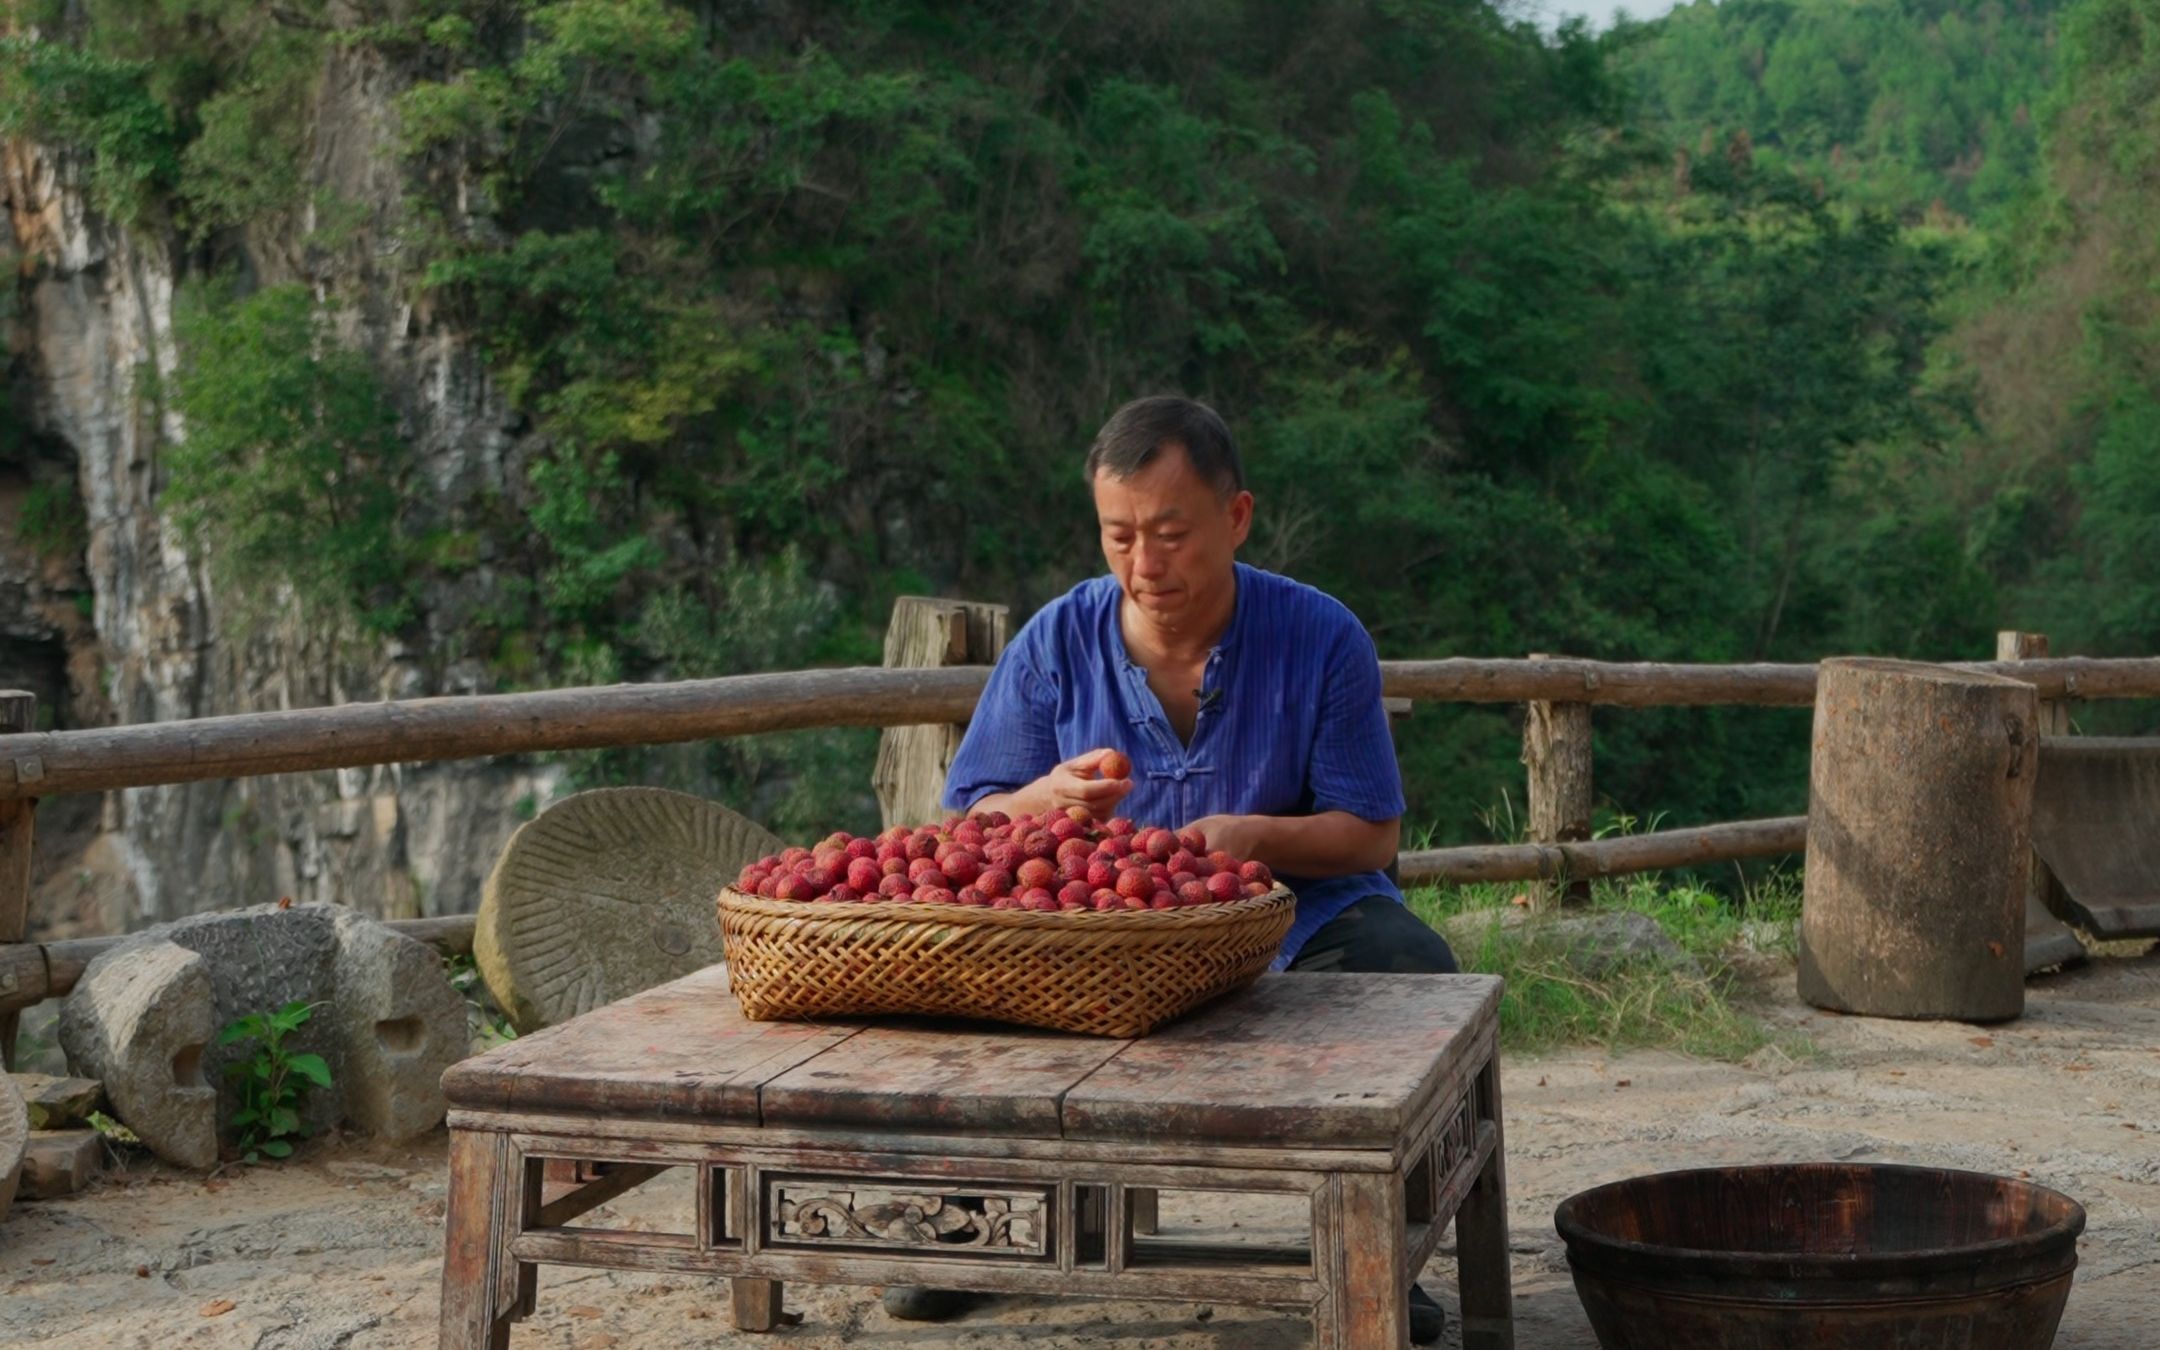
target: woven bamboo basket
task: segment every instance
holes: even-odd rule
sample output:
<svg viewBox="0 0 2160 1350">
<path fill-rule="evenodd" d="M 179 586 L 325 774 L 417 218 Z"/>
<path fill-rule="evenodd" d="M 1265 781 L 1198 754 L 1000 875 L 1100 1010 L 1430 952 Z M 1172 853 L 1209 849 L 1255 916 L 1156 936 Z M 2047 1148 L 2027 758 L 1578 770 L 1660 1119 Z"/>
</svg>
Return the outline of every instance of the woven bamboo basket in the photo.
<svg viewBox="0 0 2160 1350">
<path fill-rule="evenodd" d="M 1166 910 L 1047 912 L 904 903 L 833 903 L 771 900 L 725 889 L 717 902 L 732 988 L 747 1018 L 767 1020 L 906 1013 L 982 1018 L 1105 1036 L 1131 1037 L 1252 981 L 1269 966 L 1293 920 L 1294 895 L 1281 885 L 1267 895 L 1231 902 Z"/>
</svg>

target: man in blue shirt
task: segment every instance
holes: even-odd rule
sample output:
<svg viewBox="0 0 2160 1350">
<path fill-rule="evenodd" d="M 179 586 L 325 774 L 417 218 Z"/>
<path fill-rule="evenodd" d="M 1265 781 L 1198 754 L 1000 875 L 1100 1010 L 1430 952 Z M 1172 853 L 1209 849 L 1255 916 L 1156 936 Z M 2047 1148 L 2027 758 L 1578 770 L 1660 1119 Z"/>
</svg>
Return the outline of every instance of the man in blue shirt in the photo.
<svg viewBox="0 0 2160 1350">
<path fill-rule="evenodd" d="M 1085 462 L 1110 574 L 1083 582 L 1032 617 L 1001 655 L 947 777 L 948 809 L 1037 813 L 1079 805 L 1100 818 L 1119 813 L 1145 825 L 1199 828 L 1212 848 L 1264 863 L 1297 894 L 1297 914 L 1274 966 L 1299 971 L 1452 973 L 1458 968 L 1444 939 L 1409 912 L 1391 876 L 1404 804 L 1373 643 L 1351 611 L 1321 591 L 1235 561 L 1252 523 L 1253 501 L 1231 433 L 1216 412 L 1190 399 L 1153 396 L 1122 406 L 1098 433 Z M 962 1304 L 944 1291 L 892 1290 L 885 1302 L 896 1317 L 948 1316 Z M 1422 1345 L 1439 1337 L 1440 1307 L 1413 1289 L 1412 1338 Z M 1113 751 L 1130 758 L 1129 776 L 1107 777 L 1101 770 Z"/>
</svg>

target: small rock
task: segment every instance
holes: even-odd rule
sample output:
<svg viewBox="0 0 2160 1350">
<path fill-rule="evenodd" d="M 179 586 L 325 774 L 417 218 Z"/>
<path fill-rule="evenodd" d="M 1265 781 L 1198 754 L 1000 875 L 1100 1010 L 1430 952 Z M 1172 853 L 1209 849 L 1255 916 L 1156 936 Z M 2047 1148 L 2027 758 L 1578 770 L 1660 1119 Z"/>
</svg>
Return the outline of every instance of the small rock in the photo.
<svg viewBox="0 0 2160 1350">
<path fill-rule="evenodd" d="M 94 1129 L 79 1128 L 63 1130 L 33 1130 L 29 1136 L 23 1159 L 20 1193 L 27 1199 L 54 1199 L 74 1194 L 85 1188 L 103 1167 L 104 1151 L 102 1139 Z"/>
<path fill-rule="evenodd" d="M 30 1127 L 34 1130 L 57 1130 L 85 1121 L 90 1112 L 97 1110 L 103 1098 L 103 1084 L 93 1079 L 59 1077 L 37 1073 L 14 1073 L 13 1077 L 27 1109 Z"/>
<path fill-rule="evenodd" d="M 1686 974 L 1701 974 L 1699 965 L 1650 915 L 1624 910 L 1577 914 L 1529 915 L 1517 910 L 1480 910 L 1456 916 L 1443 926 L 1452 946 L 1473 958 L 1495 928 L 1545 951 L 1559 951 L 1582 975 L 1600 979 L 1626 964 L 1644 963 Z"/>
</svg>

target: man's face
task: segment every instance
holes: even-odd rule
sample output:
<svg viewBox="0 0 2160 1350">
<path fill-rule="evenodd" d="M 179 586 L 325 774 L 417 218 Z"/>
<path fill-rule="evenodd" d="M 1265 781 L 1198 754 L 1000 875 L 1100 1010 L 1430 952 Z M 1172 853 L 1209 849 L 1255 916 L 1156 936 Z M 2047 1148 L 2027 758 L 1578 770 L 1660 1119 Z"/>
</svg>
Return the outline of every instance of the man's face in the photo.
<svg viewBox="0 0 2160 1350">
<path fill-rule="evenodd" d="M 1253 502 L 1250 492 L 1238 491 L 1226 499 L 1194 470 L 1183 446 L 1166 444 L 1149 464 L 1127 479 L 1098 471 L 1093 488 L 1104 555 L 1128 598 L 1151 615 L 1170 622 L 1187 613 L 1204 613 L 1233 582 L 1233 558 L 1250 530 Z"/>
</svg>

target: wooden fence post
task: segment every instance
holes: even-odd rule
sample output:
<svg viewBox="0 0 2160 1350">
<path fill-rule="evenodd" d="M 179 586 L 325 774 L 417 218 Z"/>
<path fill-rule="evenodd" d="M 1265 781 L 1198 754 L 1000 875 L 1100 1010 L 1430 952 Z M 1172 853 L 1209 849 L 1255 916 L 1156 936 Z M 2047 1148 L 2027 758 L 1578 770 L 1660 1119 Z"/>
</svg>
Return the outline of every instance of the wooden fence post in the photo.
<svg viewBox="0 0 2160 1350">
<path fill-rule="evenodd" d="M 2072 930 L 2057 915 L 2056 893 L 2060 883 L 2035 851 L 2032 858 L 2025 908 L 2026 921 L 2025 954 L 2027 972 L 2082 959 L 2086 951 Z M 2044 634 L 2001 631 L 1997 633 L 1996 660 L 2004 662 L 2044 659 L 2049 655 L 2049 640 Z M 2043 699 L 2038 702 L 2037 735 L 2060 736 L 2070 734 L 2069 710 L 2066 700 Z"/>
<path fill-rule="evenodd" d="M 1530 701 L 1527 706 L 1521 759 L 1527 769 L 1527 809 L 1531 841 L 1539 843 L 1581 842 L 1589 839 L 1593 789 L 1593 760 L 1590 704 L 1579 702 Z M 1577 903 L 1588 900 L 1589 880 L 1569 878 L 1560 883 L 1538 881 L 1529 886 L 1530 908 L 1535 912 L 1547 910 L 1564 900 Z M 1549 659 L 1548 654 L 1532 653 L 1533 662 Z"/>
<path fill-rule="evenodd" d="M 1009 638 L 1010 614 L 1008 606 L 905 595 L 896 600 L 886 636 L 883 664 L 888 667 L 931 667 L 993 664 Z M 872 779 L 885 826 L 919 824 L 940 819 L 944 813 L 940 800 L 952 759 L 965 728 L 957 724 L 887 727 L 882 736 Z"/>
<path fill-rule="evenodd" d="M 0 944 L 20 943 L 26 934 L 30 895 L 35 797 L 0 800 Z M 28 732 L 36 730 L 36 696 L 30 692 L 0 689 L 0 735 Z M 0 1059 L 10 1071 L 16 1067 L 15 1044 L 19 1013 L 12 1010 L 0 1015 Z M 24 774 L 23 761 L 17 761 L 12 771 L 18 782 Z M 0 994 L 11 993 L 12 989 L 0 988 Z"/>
</svg>

